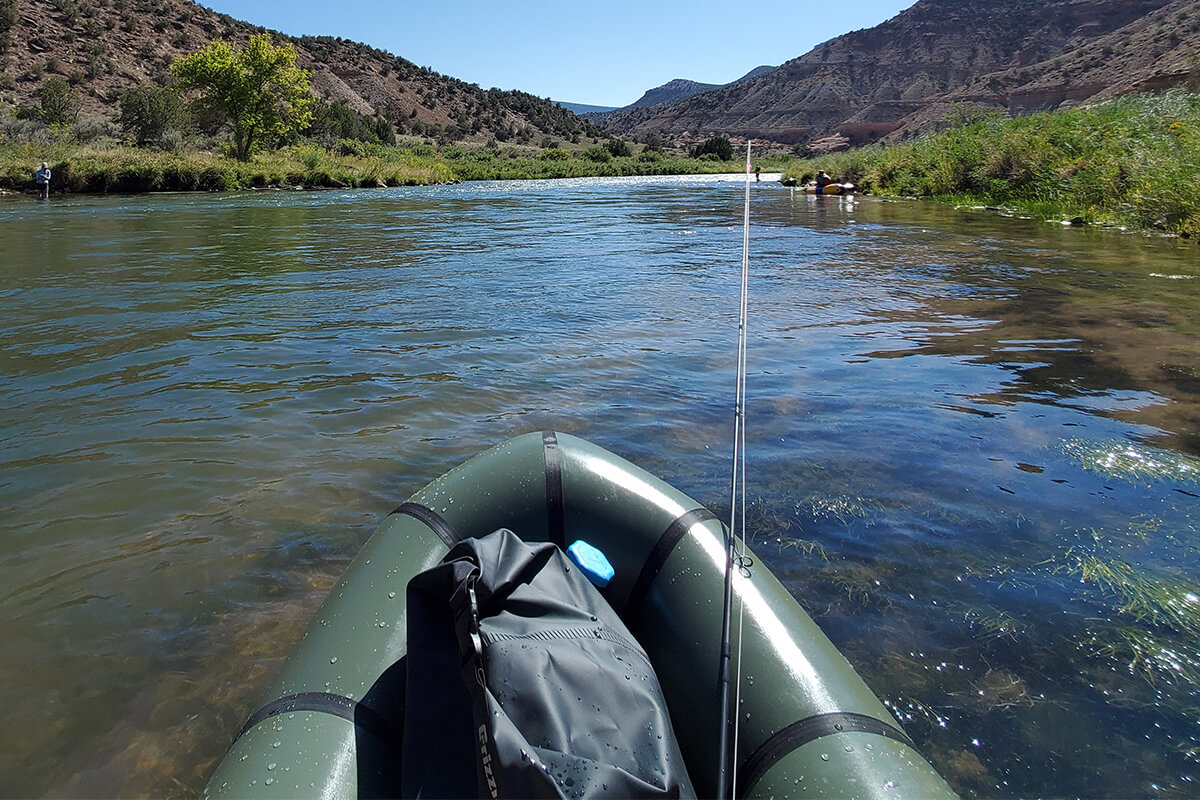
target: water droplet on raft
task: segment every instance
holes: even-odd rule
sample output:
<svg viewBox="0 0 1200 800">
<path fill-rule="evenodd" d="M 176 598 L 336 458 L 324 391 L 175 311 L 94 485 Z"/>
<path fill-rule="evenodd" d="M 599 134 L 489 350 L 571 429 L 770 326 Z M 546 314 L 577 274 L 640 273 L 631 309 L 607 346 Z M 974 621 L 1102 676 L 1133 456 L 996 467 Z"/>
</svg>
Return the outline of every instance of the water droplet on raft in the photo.
<svg viewBox="0 0 1200 800">
<path fill-rule="evenodd" d="M 274 779 L 273 778 L 269 778 L 265 780 L 265 785 L 270 785 L 274 783 Z"/>
<path fill-rule="evenodd" d="M 889 791 L 895 788 L 895 781 L 889 780 L 883 785 L 884 791 Z"/>
<path fill-rule="evenodd" d="M 272 763 L 268 764 L 267 769 L 269 771 L 276 769 L 277 765 L 276 763 Z"/>
<path fill-rule="evenodd" d="M 338 658 L 335 656 L 333 657 L 331 657 L 330 662 L 332 664 L 337 662 Z"/>
<path fill-rule="evenodd" d="M 274 748 L 277 748 L 281 746 L 281 742 L 279 741 L 274 741 L 271 746 Z"/>
<path fill-rule="evenodd" d="M 389 600 L 390 599 L 395 598 L 396 594 L 396 592 L 392 591 L 388 593 Z"/>
<path fill-rule="evenodd" d="M 824 761 L 829 761 L 830 757 L 828 753 L 822 753 L 820 758 Z"/>
</svg>

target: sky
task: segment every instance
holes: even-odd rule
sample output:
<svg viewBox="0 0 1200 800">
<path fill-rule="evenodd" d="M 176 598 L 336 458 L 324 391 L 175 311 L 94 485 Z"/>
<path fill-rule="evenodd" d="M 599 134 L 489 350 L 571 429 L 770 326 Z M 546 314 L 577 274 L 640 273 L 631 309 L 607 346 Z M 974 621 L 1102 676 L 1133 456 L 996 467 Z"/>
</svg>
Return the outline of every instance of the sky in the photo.
<svg viewBox="0 0 1200 800">
<path fill-rule="evenodd" d="M 727 83 L 764 64 L 777 65 L 808 52 L 817 44 L 853 30 L 871 27 L 912 6 L 916 0 L 790 0 L 739 4 L 709 0 L 605 0 L 585 3 L 568 0 L 533 0 L 416 2 L 404 0 L 199 0 L 203 5 L 241 20 L 292 35 L 328 35 L 365 43 L 449 76 L 486 88 L 517 89 L 555 101 L 619 107 L 635 102 L 644 92 L 678 77 L 713 84 Z"/>
</svg>

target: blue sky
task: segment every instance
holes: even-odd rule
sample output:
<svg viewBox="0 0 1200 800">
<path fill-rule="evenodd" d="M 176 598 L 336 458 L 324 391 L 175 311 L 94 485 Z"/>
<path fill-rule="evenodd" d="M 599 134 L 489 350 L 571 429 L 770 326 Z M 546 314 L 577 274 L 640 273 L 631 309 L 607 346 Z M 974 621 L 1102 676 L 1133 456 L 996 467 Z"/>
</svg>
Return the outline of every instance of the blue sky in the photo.
<svg viewBox="0 0 1200 800">
<path fill-rule="evenodd" d="M 707 83 L 728 83 L 761 64 L 776 65 L 809 51 L 815 45 L 849 31 L 874 26 L 914 4 L 915 0 L 795 0 L 744 5 L 712 0 L 607 0 L 585 3 L 557 0 L 414 2 L 410 0 L 200 0 L 204 5 L 242 20 L 294 35 L 332 35 L 363 42 L 484 88 L 518 89 L 558 101 L 617 106 L 633 103 L 646 90 L 680 77 Z"/>
</svg>

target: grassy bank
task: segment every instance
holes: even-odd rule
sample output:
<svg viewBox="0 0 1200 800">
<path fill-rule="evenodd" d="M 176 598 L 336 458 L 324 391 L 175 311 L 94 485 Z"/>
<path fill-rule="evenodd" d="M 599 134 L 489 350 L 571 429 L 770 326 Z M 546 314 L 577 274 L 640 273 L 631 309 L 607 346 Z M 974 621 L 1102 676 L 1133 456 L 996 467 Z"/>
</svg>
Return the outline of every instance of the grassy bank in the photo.
<svg viewBox="0 0 1200 800">
<path fill-rule="evenodd" d="M 209 190 L 231 190 L 260 187 L 349 188 L 436 184 L 464 180 L 565 178 L 578 177 L 714 173 L 740 171 L 740 163 L 688 158 L 680 154 L 654 152 L 599 160 L 557 149 L 545 150 L 438 148 L 423 143 L 407 147 L 355 146 L 350 153 L 332 151 L 310 143 L 258 154 L 245 163 L 208 151 L 163 151 L 110 143 L 81 145 L 68 140 L 44 144 L 11 141 L 0 143 L 0 189 L 17 192 L 33 190 L 32 172 L 42 160 L 49 162 L 53 173 L 52 192 L 86 193 Z M 778 159 L 763 168 L 781 169 L 783 163 Z"/>
<path fill-rule="evenodd" d="M 930 198 L 957 203 L 1006 207 L 1046 219 L 1069 218 L 1200 237 L 1200 95 L 1175 90 L 1156 96 L 1129 96 L 1092 108 L 1058 111 L 1011 119 L 990 117 L 900 146 L 863 148 L 790 164 L 785 174 L 803 182 L 822 169 L 838 180 L 852 181 L 865 191 L 882 195 Z"/>
<path fill-rule="evenodd" d="M 404 150 L 379 148 L 379 152 L 361 156 L 336 155 L 316 146 L 297 146 L 263 154 L 243 163 L 211 152 L 183 152 L 150 150 L 118 145 L 79 145 L 60 143 L 43 148 L 27 144 L 0 145 L 0 187 L 14 192 L 31 189 L 31 169 L 42 160 L 49 161 L 53 173 L 52 190 L 70 192 L 134 192 L 188 190 L 225 190 L 265 186 L 300 187 L 366 187 L 428 184 L 452 181 L 455 177 L 446 163 L 435 157 Z"/>
</svg>

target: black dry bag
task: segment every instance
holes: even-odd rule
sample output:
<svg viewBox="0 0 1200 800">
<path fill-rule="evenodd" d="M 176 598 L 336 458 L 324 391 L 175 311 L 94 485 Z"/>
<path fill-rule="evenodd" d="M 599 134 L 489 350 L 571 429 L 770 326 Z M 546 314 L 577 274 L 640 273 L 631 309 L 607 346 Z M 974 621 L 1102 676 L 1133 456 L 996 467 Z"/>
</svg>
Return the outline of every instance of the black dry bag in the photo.
<svg viewBox="0 0 1200 800">
<path fill-rule="evenodd" d="M 554 544 L 528 544 L 504 528 L 483 538 L 465 540 L 454 547 L 440 565 L 415 577 L 408 586 L 408 655 L 402 789 L 408 797 L 494 797 L 585 798 L 694 797 L 659 685 L 645 653 L 598 591 Z"/>
</svg>

